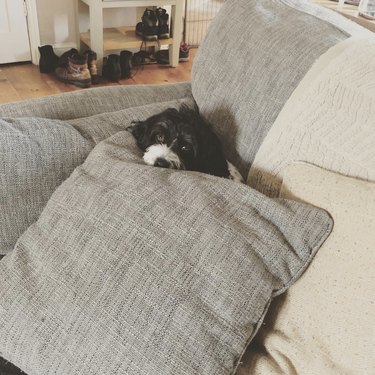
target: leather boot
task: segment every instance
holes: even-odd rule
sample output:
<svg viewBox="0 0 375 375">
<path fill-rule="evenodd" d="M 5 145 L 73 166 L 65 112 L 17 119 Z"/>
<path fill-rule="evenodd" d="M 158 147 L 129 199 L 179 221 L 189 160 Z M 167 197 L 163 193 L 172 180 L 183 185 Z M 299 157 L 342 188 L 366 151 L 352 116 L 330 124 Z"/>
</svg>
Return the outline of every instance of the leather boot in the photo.
<svg viewBox="0 0 375 375">
<path fill-rule="evenodd" d="M 78 50 L 74 48 L 71 48 L 71 49 L 65 52 L 59 57 L 55 67 L 67 67 L 69 61 L 68 59 L 75 54 L 78 54 Z"/>
<path fill-rule="evenodd" d="M 102 76 L 106 79 L 112 82 L 118 82 L 121 78 L 120 56 L 116 54 L 111 54 L 109 55 L 103 59 L 103 67 Z"/>
<path fill-rule="evenodd" d="M 159 7 L 159 8 L 156 9 L 155 13 L 158 20 L 158 39 L 167 39 L 170 37 L 169 26 L 169 16 L 165 9 Z"/>
<path fill-rule="evenodd" d="M 120 52 L 120 60 L 121 74 L 121 78 L 126 79 L 132 78 L 131 77 L 131 61 L 133 54 L 132 52 L 127 50 L 124 50 Z"/>
<path fill-rule="evenodd" d="M 91 86 L 91 77 L 90 72 L 88 68 L 87 61 L 87 55 L 75 54 L 68 58 L 68 64 L 64 67 L 58 67 L 54 70 L 56 75 L 59 80 L 66 83 L 70 83 L 82 88 L 86 88 Z"/>
<path fill-rule="evenodd" d="M 52 46 L 50 45 L 43 45 L 45 46 L 38 47 L 40 55 L 39 64 L 39 71 L 42 73 L 52 73 L 59 58 L 55 53 Z"/>
<path fill-rule="evenodd" d="M 87 61 L 89 72 L 90 70 L 91 80 L 92 84 L 96 84 L 99 83 L 99 79 L 97 71 L 97 55 L 94 51 L 90 50 L 88 50 L 84 52 L 84 55 L 87 55 Z"/>
</svg>

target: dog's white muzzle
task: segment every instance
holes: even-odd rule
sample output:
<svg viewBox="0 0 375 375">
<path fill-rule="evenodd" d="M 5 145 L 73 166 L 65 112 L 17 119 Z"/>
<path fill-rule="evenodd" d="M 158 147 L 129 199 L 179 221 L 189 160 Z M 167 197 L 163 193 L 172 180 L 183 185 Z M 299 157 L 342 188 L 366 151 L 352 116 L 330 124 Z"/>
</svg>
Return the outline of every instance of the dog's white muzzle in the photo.
<svg viewBox="0 0 375 375">
<path fill-rule="evenodd" d="M 147 165 L 154 166 L 177 169 L 183 169 L 183 165 L 178 155 L 174 152 L 166 145 L 162 144 L 154 145 L 147 148 L 143 156 L 143 159 Z"/>
</svg>

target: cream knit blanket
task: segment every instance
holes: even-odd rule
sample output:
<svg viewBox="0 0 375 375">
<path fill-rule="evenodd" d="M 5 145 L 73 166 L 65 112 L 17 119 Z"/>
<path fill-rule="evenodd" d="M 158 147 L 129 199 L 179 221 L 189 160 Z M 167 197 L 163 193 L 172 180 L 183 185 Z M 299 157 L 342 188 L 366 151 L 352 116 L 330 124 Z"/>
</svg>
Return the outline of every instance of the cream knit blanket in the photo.
<svg viewBox="0 0 375 375">
<path fill-rule="evenodd" d="M 305 161 L 338 173 L 375 182 L 375 36 L 365 38 L 351 38 L 333 47 L 316 62 L 287 102 L 259 149 L 248 175 L 248 184 L 270 196 L 278 196 L 285 168 L 293 161 Z"/>
</svg>

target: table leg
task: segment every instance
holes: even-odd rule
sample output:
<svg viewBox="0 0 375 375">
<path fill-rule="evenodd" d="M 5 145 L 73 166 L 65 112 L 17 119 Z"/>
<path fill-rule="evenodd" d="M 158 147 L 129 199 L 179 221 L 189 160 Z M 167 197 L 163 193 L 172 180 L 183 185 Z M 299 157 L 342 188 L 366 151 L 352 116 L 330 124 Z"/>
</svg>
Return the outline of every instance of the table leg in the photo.
<svg viewBox="0 0 375 375">
<path fill-rule="evenodd" d="M 101 6 L 92 5 L 90 8 L 90 33 L 91 49 L 97 53 L 97 61 L 98 73 L 101 74 L 102 67 L 103 61 L 103 53 L 104 55 L 103 48 L 103 10 Z"/>
<path fill-rule="evenodd" d="M 80 8 L 81 0 L 77 0 L 76 2 L 75 0 L 75 21 L 77 33 L 76 34 L 76 43 L 78 51 L 80 51 L 81 46 L 80 33 L 81 32 L 80 27 Z"/>
<path fill-rule="evenodd" d="M 169 59 L 171 67 L 175 67 L 178 65 L 179 57 L 179 52 L 182 35 L 183 6 L 183 1 L 177 0 L 175 5 L 172 5 L 171 13 L 172 22 L 173 26 L 172 30 L 173 40 L 173 44 L 169 48 Z"/>
</svg>

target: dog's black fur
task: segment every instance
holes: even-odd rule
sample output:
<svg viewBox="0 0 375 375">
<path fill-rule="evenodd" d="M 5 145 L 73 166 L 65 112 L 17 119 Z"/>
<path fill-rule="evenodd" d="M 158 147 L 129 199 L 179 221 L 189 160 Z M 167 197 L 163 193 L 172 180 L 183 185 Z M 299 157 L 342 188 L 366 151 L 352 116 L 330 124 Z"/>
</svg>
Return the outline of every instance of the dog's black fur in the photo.
<svg viewBox="0 0 375 375">
<path fill-rule="evenodd" d="M 181 106 L 179 110 L 171 108 L 153 116 L 144 121 L 135 121 L 128 129 L 135 138 L 138 146 L 145 154 L 150 146 L 162 144 L 166 146 L 177 155 L 181 163 L 177 165 L 162 158 L 156 158 L 154 165 L 167 168 L 175 168 L 201 172 L 221 177 L 230 178 L 230 173 L 228 169 L 228 164 L 224 155 L 221 144 L 218 138 L 196 110 L 193 110 L 185 106 Z"/>
</svg>

